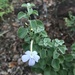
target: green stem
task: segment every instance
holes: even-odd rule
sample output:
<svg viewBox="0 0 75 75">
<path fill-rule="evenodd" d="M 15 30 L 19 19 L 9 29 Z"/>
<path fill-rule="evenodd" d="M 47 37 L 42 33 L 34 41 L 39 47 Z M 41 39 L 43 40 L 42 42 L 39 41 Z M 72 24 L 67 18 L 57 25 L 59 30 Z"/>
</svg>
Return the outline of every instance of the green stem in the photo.
<svg viewBox="0 0 75 75">
<path fill-rule="evenodd" d="M 30 46 L 30 50 L 32 53 L 33 45 L 33 40 L 31 40 Z"/>
</svg>

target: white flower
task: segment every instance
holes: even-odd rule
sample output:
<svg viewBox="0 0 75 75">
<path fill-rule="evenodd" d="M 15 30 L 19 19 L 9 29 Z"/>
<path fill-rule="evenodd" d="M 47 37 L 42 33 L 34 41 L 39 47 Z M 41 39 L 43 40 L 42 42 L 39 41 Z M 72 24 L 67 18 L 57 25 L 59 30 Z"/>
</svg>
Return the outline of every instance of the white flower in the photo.
<svg viewBox="0 0 75 75">
<path fill-rule="evenodd" d="M 38 61 L 40 58 L 40 56 L 36 54 L 38 53 L 35 51 L 30 52 L 32 51 L 27 51 L 26 50 L 25 55 L 22 56 L 22 60 L 23 62 L 27 62 L 28 60 L 28 65 L 31 66 L 35 65 L 35 62 L 39 62 Z"/>
</svg>

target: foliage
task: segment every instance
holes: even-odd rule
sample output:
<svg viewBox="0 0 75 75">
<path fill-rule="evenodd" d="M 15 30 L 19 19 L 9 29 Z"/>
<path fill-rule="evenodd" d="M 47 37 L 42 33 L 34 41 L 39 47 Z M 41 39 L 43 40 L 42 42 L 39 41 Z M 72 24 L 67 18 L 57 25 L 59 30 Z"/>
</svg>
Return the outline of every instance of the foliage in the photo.
<svg viewBox="0 0 75 75">
<path fill-rule="evenodd" d="M 10 5 L 9 0 L 0 0 L 0 18 L 3 19 L 3 15 L 6 14 L 10 13 L 11 11 L 12 13 L 13 8 L 11 4 Z"/>
<path fill-rule="evenodd" d="M 70 28 L 71 31 L 75 31 L 75 16 L 73 16 L 72 12 L 69 12 L 69 18 L 65 18 L 66 25 Z"/>
<path fill-rule="evenodd" d="M 73 53 L 66 54 L 66 50 L 67 50 L 66 46 L 64 45 L 64 41 L 62 40 L 55 39 L 51 40 L 48 36 L 45 30 L 44 25 L 45 24 L 41 23 L 43 22 L 37 19 L 33 20 L 29 20 L 31 19 L 30 15 L 33 14 L 33 15 L 37 15 L 39 13 L 31 8 L 36 5 L 28 3 L 26 4 L 21 5 L 24 7 L 27 7 L 27 12 L 19 12 L 18 17 L 18 19 L 20 19 L 24 18 L 28 20 L 27 24 L 26 22 L 24 27 L 22 26 L 19 28 L 17 34 L 18 32 L 18 37 L 22 39 L 24 39 L 25 43 L 23 45 L 23 49 L 26 50 L 24 51 L 29 50 L 30 41 L 33 40 L 34 40 L 33 49 L 34 50 L 35 50 L 39 53 L 40 57 L 40 58 L 39 62 L 35 64 L 32 68 L 32 70 L 38 73 L 42 73 L 44 75 L 75 75 L 75 63 L 73 63 L 74 58 L 72 54 Z"/>
<path fill-rule="evenodd" d="M 75 58 L 75 42 L 74 42 L 71 47 L 72 51 L 71 50 L 74 60 Z"/>
</svg>

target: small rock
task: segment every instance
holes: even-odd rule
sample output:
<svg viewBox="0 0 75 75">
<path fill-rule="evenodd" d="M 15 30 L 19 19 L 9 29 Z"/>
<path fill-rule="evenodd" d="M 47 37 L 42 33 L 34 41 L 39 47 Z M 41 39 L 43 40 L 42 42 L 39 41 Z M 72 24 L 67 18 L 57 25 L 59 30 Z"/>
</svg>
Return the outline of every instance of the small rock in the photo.
<svg viewBox="0 0 75 75">
<path fill-rule="evenodd" d="M 0 75 L 8 75 L 8 73 L 4 71 L 2 71 L 1 73 L 0 71 Z"/>
<path fill-rule="evenodd" d="M 12 73 L 12 69 L 8 69 L 8 73 Z"/>
<path fill-rule="evenodd" d="M 14 55 L 13 60 L 16 61 L 18 60 L 19 56 L 20 55 Z"/>
<path fill-rule="evenodd" d="M 18 65 L 24 64 L 23 63 L 21 59 L 20 57 L 18 60 Z"/>
</svg>

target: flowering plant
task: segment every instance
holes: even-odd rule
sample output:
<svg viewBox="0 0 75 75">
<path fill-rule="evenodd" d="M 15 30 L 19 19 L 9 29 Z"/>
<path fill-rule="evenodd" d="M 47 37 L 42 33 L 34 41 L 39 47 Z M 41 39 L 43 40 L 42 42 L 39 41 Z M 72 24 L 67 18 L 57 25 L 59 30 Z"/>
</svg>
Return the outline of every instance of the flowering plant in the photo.
<svg viewBox="0 0 75 75">
<path fill-rule="evenodd" d="M 64 41 L 62 40 L 55 39 L 51 40 L 48 36 L 45 30 L 44 25 L 45 24 L 41 23 L 43 22 L 37 19 L 31 20 L 31 15 L 36 15 L 37 17 L 38 13 L 37 11 L 32 9 L 32 7 L 36 6 L 35 5 L 31 3 L 32 4 L 28 3 L 27 4 L 23 4 L 22 7 L 26 7 L 27 9 L 27 11 L 25 12 L 19 12 L 18 15 L 18 19 L 25 18 L 26 22 L 25 20 L 25 25 L 20 27 L 18 30 L 18 34 L 19 38 L 24 39 L 25 43 L 23 44 L 23 48 L 26 52 L 25 51 L 25 55 L 22 56 L 22 60 L 23 62 L 27 62 L 28 60 L 28 64 L 29 66 L 33 66 L 32 69 L 32 70 L 38 73 L 42 73 L 44 75 L 75 75 L 75 68 L 74 66 L 75 64 L 72 62 L 74 59 L 71 53 L 66 54 L 67 49 L 65 45 L 64 46 Z M 37 50 L 36 51 L 32 51 L 32 47 L 31 49 L 32 45 L 31 47 L 32 43 L 33 43 L 32 39 L 33 41 L 34 39 L 33 50 Z M 37 63 L 35 65 L 35 62 L 39 62 Z M 30 47 L 30 51 L 29 52 L 29 47 Z M 31 41 L 31 44 L 31 45 L 30 44 Z M 37 54 L 38 52 L 38 56 Z"/>
</svg>

